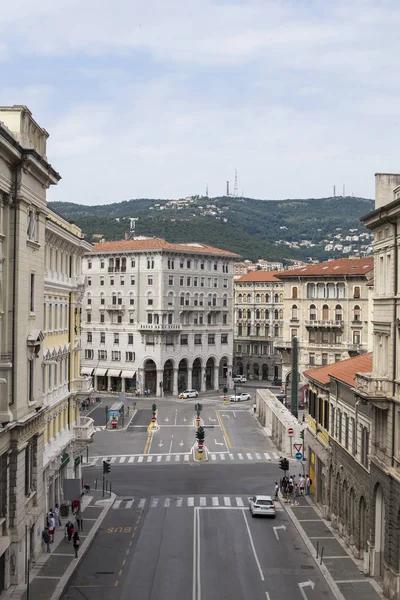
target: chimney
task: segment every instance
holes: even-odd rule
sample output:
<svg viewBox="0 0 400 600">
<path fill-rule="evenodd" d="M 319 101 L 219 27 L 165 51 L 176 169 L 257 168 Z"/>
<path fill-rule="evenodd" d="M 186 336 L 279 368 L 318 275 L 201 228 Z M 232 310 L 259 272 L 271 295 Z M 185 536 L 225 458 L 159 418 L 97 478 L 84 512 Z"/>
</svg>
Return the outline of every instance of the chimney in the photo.
<svg viewBox="0 0 400 600">
<path fill-rule="evenodd" d="M 125 241 L 129 240 L 129 232 L 125 232 L 125 239 L 124 237 Z"/>
</svg>

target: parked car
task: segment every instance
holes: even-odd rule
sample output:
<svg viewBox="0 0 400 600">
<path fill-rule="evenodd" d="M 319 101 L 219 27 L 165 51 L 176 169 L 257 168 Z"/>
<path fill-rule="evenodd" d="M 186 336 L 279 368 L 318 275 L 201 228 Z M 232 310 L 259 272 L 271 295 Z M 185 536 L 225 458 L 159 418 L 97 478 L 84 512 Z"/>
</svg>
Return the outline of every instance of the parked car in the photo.
<svg viewBox="0 0 400 600">
<path fill-rule="evenodd" d="M 185 398 L 197 398 L 198 396 L 199 395 L 197 390 L 193 389 L 188 389 L 190 390 L 185 390 L 182 392 L 181 392 L 180 396 L 182 396 Z"/>
<path fill-rule="evenodd" d="M 230 396 L 230 402 L 236 402 L 247 401 L 251 399 L 251 398 L 250 394 L 246 393 L 240 393 L 242 394 L 238 394 Z"/>
<path fill-rule="evenodd" d="M 246 383 L 247 380 L 245 376 L 243 375 L 236 375 L 235 377 L 234 375 L 233 382 L 236 383 Z"/>
<path fill-rule="evenodd" d="M 276 511 L 275 504 L 271 496 L 265 496 L 257 495 L 249 498 L 249 509 L 253 517 L 256 515 L 269 516 L 272 518 L 276 518 Z"/>
</svg>

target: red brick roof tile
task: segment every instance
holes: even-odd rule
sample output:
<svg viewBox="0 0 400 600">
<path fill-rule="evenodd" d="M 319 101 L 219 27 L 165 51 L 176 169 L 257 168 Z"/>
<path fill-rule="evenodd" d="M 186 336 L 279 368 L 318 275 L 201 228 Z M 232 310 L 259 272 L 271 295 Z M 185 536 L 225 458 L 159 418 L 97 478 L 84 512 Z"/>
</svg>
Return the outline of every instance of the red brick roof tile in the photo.
<svg viewBox="0 0 400 600">
<path fill-rule="evenodd" d="M 305 265 L 295 269 L 281 272 L 279 276 L 282 279 L 292 277 L 297 277 L 302 276 L 306 277 L 313 276 L 325 276 L 364 275 L 374 269 L 374 260 L 372 256 L 370 257 L 358 258 L 341 258 L 337 260 L 326 261 L 322 263 Z"/>
<path fill-rule="evenodd" d="M 307 378 L 325 385 L 329 383 L 331 376 L 353 387 L 355 380 L 355 374 L 359 372 L 362 373 L 368 373 L 372 371 L 372 352 L 370 353 L 364 354 L 335 363 L 315 368 L 304 372 L 304 374 Z"/>
<path fill-rule="evenodd" d="M 161 238 L 149 238 L 145 239 L 128 240 L 112 241 L 94 244 L 93 253 L 123 252 L 134 251 L 155 251 L 168 250 L 193 253 L 196 254 L 211 254 L 235 258 L 240 257 L 238 254 L 203 244 L 197 243 L 188 243 L 184 244 L 170 243 Z"/>
<path fill-rule="evenodd" d="M 235 280 L 235 283 L 248 282 L 275 282 L 280 283 L 280 281 L 277 277 L 282 272 L 276 271 L 269 271 L 255 270 L 257 271 L 252 271 Z"/>
</svg>

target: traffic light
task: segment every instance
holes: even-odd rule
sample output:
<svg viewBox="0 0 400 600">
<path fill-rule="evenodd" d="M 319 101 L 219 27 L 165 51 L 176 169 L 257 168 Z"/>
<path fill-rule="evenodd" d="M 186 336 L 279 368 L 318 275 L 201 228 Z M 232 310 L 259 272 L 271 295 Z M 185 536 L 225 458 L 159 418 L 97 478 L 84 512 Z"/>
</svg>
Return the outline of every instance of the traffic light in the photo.
<svg viewBox="0 0 400 600">
<path fill-rule="evenodd" d="M 152 405 L 152 410 L 153 414 L 156 412 L 157 408 L 155 403 L 153 404 Z"/>
<path fill-rule="evenodd" d="M 280 456 L 279 463 L 279 467 L 281 470 L 288 471 L 289 469 L 289 462 L 287 458 L 281 457 Z"/>
<path fill-rule="evenodd" d="M 304 442 L 304 431 L 303 429 L 300 433 L 300 437 Z"/>
<path fill-rule="evenodd" d="M 109 460 L 103 460 L 103 474 L 106 474 L 110 473 L 111 465 Z"/>
<path fill-rule="evenodd" d="M 204 443 L 205 436 L 205 432 L 203 427 L 201 426 L 197 429 L 196 433 L 196 437 L 199 443 Z"/>
</svg>

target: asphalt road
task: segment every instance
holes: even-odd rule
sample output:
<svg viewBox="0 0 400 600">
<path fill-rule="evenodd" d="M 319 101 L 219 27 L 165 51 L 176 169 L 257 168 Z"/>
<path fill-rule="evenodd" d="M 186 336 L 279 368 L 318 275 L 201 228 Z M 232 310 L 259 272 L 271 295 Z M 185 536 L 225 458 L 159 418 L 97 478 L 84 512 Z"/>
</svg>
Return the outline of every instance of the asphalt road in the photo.
<svg viewBox="0 0 400 600">
<path fill-rule="evenodd" d="M 278 505 L 277 519 L 252 518 L 248 510 L 248 496 L 259 493 L 271 494 L 280 473 L 276 461 L 256 460 L 197 463 L 192 460 L 162 464 L 154 460 L 150 463 L 125 462 L 112 464 L 109 478 L 117 498 L 63 594 L 63 600 L 222 600 L 240 600 L 249 598 L 256 600 L 333 600 L 334 596 L 284 509 Z M 166 402 L 159 409 L 160 431 L 153 435 L 152 445 L 146 442 L 148 435 L 128 430 L 124 433 L 100 432 L 91 448 L 93 456 L 100 456 L 105 448 L 122 456 L 129 445 L 143 453 L 146 443 L 148 457 L 156 449 L 165 451 L 166 456 L 171 456 L 194 443 L 194 405 Z M 272 444 L 265 436 L 248 407 L 224 407 L 218 399 L 204 403 L 202 418 L 211 428 L 206 428 L 206 444 L 227 456 L 236 449 L 253 456 L 265 449 L 272 453 Z M 102 479 L 101 462 L 94 461 L 94 466 L 84 468 L 84 481 Z M 147 418 L 148 405 L 141 406 L 130 428 L 138 431 Z"/>
</svg>

